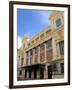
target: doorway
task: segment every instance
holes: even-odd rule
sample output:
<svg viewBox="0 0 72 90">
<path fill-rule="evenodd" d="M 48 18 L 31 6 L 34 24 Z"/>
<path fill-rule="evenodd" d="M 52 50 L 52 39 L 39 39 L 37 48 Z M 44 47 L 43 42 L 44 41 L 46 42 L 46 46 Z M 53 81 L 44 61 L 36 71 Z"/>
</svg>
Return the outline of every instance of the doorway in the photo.
<svg viewBox="0 0 72 90">
<path fill-rule="evenodd" d="M 31 78 L 31 70 L 29 70 L 29 78 Z"/>
<path fill-rule="evenodd" d="M 34 73 L 34 79 L 38 78 L 37 77 L 37 70 L 35 68 Z"/>
<path fill-rule="evenodd" d="M 27 70 L 25 70 L 25 80 L 27 77 Z"/>
<path fill-rule="evenodd" d="M 43 79 L 44 77 L 44 69 L 42 68 L 40 68 L 40 79 Z"/>
<path fill-rule="evenodd" d="M 52 65 L 51 65 L 49 66 L 48 67 L 48 79 L 52 79 Z"/>
</svg>

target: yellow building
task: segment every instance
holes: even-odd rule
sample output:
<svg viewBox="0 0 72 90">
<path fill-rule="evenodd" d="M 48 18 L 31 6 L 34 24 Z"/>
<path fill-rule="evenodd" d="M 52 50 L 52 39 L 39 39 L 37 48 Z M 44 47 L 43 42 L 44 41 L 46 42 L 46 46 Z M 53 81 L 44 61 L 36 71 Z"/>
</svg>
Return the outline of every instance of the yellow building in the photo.
<svg viewBox="0 0 72 90">
<path fill-rule="evenodd" d="M 24 37 L 22 41 L 23 45 L 23 46 L 17 51 L 21 53 L 18 54 L 18 80 L 31 79 L 46 79 L 59 78 L 63 78 L 64 76 L 64 14 L 63 12 L 53 11 L 50 16 L 49 19 L 51 22 L 51 26 L 46 27 L 46 28 L 34 36 L 30 39 L 28 36 Z"/>
</svg>

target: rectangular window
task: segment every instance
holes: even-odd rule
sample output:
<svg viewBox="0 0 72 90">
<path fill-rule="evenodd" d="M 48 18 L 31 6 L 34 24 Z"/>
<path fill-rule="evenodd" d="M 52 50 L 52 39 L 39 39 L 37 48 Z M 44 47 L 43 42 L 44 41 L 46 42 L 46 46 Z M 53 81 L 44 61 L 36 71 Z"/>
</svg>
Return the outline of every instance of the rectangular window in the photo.
<svg viewBox="0 0 72 90">
<path fill-rule="evenodd" d="M 27 51 L 26 53 L 26 64 L 28 64 L 29 57 L 29 53 Z"/>
<path fill-rule="evenodd" d="M 44 52 L 40 54 L 40 61 L 43 62 L 44 62 L 45 58 L 45 53 Z"/>
<path fill-rule="evenodd" d="M 47 49 L 50 48 L 52 48 L 52 39 L 49 39 L 47 42 Z"/>
<path fill-rule="evenodd" d="M 48 61 L 52 60 L 53 56 L 53 54 L 52 49 L 51 49 L 47 51 L 47 60 L 50 60 Z"/>
<path fill-rule="evenodd" d="M 25 79 L 27 76 L 27 70 L 25 70 Z"/>
<path fill-rule="evenodd" d="M 61 25 L 61 19 L 60 18 L 56 20 L 56 27 L 62 26 Z"/>
<path fill-rule="evenodd" d="M 21 61 L 21 65 L 22 67 L 23 63 L 24 58 L 22 58 Z"/>
<path fill-rule="evenodd" d="M 64 41 L 60 41 L 62 42 L 59 42 L 60 54 L 63 55 L 64 55 Z"/>
<path fill-rule="evenodd" d="M 35 47 L 35 54 L 39 53 L 38 52 L 38 47 Z"/>
<path fill-rule="evenodd" d="M 38 55 L 35 55 L 35 63 L 37 63 L 38 57 Z"/>
<path fill-rule="evenodd" d="M 28 63 L 28 57 L 26 57 L 26 66 Z"/>
<path fill-rule="evenodd" d="M 19 74 L 20 75 L 22 75 L 22 71 L 20 69 Z"/>
<path fill-rule="evenodd" d="M 30 49 L 30 55 L 34 54 L 33 53 L 32 49 L 31 51 Z"/>
<path fill-rule="evenodd" d="M 52 68 L 53 72 L 57 72 L 58 71 L 57 68 L 57 63 L 54 63 L 52 66 Z"/>
<path fill-rule="evenodd" d="M 33 56 L 30 56 L 30 64 L 32 64 Z"/>
<path fill-rule="evenodd" d="M 64 63 L 62 63 L 60 64 L 61 68 L 61 73 L 64 73 Z"/>
<path fill-rule="evenodd" d="M 44 51 L 45 47 L 44 49 L 44 44 L 43 42 L 40 46 L 40 51 Z"/>
</svg>

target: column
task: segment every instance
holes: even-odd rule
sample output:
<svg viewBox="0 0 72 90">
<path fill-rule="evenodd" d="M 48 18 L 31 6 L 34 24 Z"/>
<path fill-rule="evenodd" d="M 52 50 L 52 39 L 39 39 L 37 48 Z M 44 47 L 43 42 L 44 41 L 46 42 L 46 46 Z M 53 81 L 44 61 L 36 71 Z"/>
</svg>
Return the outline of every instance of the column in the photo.
<svg viewBox="0 0 72 90">
<path fill-rule="evenodd" d="M 38 63 L 40 63 L 40 45 L 38 48 Z"/>
<path fill-rule="evenodd" d="M 35 49 L 33 49 L 33 62 L 32 62 L 34 65 L 35 55 Z"/>
<path fill-rule="evenodd" d="M 25 77 L 25 69 L 22 70 L 22 76 L 24 80 Z"/>
<path fill-rule="evenodd" d="M 26 53 L 24 53 L 24 60 L 23 65 L 26 65 Z"/>
<path fill-rule="evenodd" d="M 55 60 L 57 57 L 57 53 L 56 46 L 56 42 L 54 38 L 53 37 L 52 42 L 53 54 L 53 59 Z"/>
<path fill-rule="evenodd" d="M 46 64 L 44 71 L 44 78 L 47 79 L 48 79 L 48 66 Z"/>
<path fill-rule="evenodd" d="M 57 63 L 58 74 L 59 73 L 61 73 L 61 68 L 60 63 Z"/>
<path fill-rule="evenodd" d="M 34 71 L 32 71 L 31 74 L 31 79 L 35 78 L 34 77 Z"/>
<path fill-rule="evenodd" d="M 29 71 L 27 69 L 27 79 L 29 79 Z"/>
<path fill-rule="evenodd" d="M 57 45 L 57 56 L 60 57 L 60 50 L 58 42 Z"/>
<path fill-rule="evenodd" d="M 40 79 L 40 70 L 37 70 L 37 79 Z"/>
<path fill-rule="evenodd" d="M 21 66 L 21 55 L 20 57 L 19 64 L 19 69 Z"/>
<path fill-rule="evenodd" d="M 17 57 L 17 67 L 19 67 L 19 57 Z"/>
<path fill-rule="evenodd" d="M 43 62 L 47 62 L 47 56 L 46 52 L 47 54 L 46 49 L 46 43 L 44 44 L 45 46 L 45 61 Z"/>
<path fill-rule="evenodd" d="M 25 68 L 24 79 L 27 79 L 27 70 Z"/>
<path fill-rule="evenodd" d="M 28 65 L 30 65 L 30 50 L 28 53 L 28 57 L 29 61 L 28 59 Z"/>
</svg>

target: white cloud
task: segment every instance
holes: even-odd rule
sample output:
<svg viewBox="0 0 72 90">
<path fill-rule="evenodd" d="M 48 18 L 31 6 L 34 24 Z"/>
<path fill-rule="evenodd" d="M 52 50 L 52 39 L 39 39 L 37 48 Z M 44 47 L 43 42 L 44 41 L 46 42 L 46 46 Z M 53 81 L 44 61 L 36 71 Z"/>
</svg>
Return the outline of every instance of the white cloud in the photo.
<svg viewBox="0 0 72 90">
<path fill-rule="evenodd" d="M 18 37 L 17 48 L 19 49 L 22 45 L 22 39 L 19 35 Z"/>
</svg>

